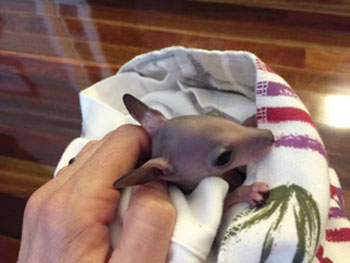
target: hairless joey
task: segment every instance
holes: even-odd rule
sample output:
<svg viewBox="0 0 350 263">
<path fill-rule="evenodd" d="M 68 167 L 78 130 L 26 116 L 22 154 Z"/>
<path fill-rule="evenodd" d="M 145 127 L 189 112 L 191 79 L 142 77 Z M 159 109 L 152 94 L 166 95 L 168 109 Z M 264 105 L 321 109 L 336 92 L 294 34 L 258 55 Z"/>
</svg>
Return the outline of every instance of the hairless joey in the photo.
<svg viewBox="0 0 350 263">
<path fill-rule="evenodd" d="M 229 183 L 230 187 L 229 193 L 226 198 L 224 208 L 226 209 L 240 202 L 247 202 L 253 206 L 262 205 L 268 196 L 269 189 L 267 184 L 262 182 L 256 182 L 250 185 L 242 185 L 245 179 L 245 168 L 248 163 L 259 161 L 267 155 L 274 141 L 274 136 L 270 130 L 256 128 L 255 116 L 250 117 L 242 125 L 225 118 L 213 116 L 187 115 L 169 119 L 165 118 L 162 113 L 148 106 L 131 95 L 126 93 L 123 98 L 124 104 L 129 112 L 144 128 L 152 140 L 152 154 L 151 159 L 147 161 L 141 166 L 118 179 L 114 184 L 117 189 L 129 186 L 143 184 L 155 180 L 160 179 L 176 185 L 186 193 L 192 191 L 205 177 L 214 176 L 222 177 Z"/>
</svg>

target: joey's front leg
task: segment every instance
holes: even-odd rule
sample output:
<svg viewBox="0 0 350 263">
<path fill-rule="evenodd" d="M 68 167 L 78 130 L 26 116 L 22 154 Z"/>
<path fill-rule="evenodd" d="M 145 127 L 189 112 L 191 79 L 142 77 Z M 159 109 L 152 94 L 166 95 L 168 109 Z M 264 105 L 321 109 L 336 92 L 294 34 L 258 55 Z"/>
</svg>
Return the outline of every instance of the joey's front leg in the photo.
<svg viewBox="0 0 350 263">
<path fill-rule="evenodd" d="M 224 211 L 228 210 L 232 206 L 241 202 L 246 202 L 250 204 L 252 206 L 259 206 L 263 204 L 266 200 L 268 196 L 269 190 L 268 186 L 266 183 L 260 182 L 256 182 L 250 185 L 242 185 L 240 186 L 236 189 L 228 194 L 225 200 L 224 205 Z"/>
</svg>

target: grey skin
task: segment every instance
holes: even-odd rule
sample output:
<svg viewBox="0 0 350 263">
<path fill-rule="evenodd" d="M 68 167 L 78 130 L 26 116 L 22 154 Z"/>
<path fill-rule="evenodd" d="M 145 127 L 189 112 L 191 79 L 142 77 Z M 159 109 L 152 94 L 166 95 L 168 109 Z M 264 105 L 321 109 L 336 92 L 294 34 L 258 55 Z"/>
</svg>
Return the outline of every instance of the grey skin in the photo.
<svg viewBox="0 0 350 263">
<path fill-rule="evenodd" d="M 152 141 L 152 158 L 143 165 L 118 179 L 114 184 L 117 189 L 133 185 L 143 184 L 153 180 L 160 179 L 176 185 L 186 192 L 193 190 L 206 176 L 219 176 L 228 181 L 231 186 L 241 179 L 236 168 L 261 160 L 269 151 L 274 140 L 273 134 L 268 130 L 254 128 L 240 125 L 230 120 L 220 117 L 191 115 L 178 117 L 168 120 L 159 112 L 149 107 L 131 95 L 127 94 L 123 97 L 124 104 L 132 116 L 138 121 L 151 137 Z M 268 191 L 268 185 L 258 182 L 248 186 L 240 186 L 229 193 L 226 199 L 225 207 L 227 208 L 239 202 L 247 202 L 254 206 L 262 203 Z M 249 119 L 248 124 L 254 117 Z"/>
</svg>

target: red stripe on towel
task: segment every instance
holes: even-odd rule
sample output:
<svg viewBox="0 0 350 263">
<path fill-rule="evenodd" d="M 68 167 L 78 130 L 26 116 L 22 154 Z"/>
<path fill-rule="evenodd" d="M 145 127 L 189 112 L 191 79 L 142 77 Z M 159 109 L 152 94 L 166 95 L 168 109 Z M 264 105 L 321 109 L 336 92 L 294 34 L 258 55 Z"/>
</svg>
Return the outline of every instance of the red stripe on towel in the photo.
<svg viewBox="0 0 350 263">
<path fill-rule="evenodd" d="M 330 229 L 326 230 L 326 240 L 330 242 L 349 242 L 350 240 L 350 228 L 342 228 L 338 229 Z"/>
<path fill-rule="evenodd" d="M 310 116 L 307 112 L 298 108 L 290 107 L 276 107 L 272 108 L 266 107 L 268 108 L 262 108 L 258 109 L 257 115 L 257 119 L 260 120 L 267 122 L 276 122 L 293 121 L 297 121 L 306 122 L 310 124 L 315 127 L 315 125 Z"/>
<path fill-rule="evenodd" d="M 316 254 L 316 257 L 319 261 L 319 263 L 332 263 L 334 262 L 327 257 L 324 257 L 324 249 L 322 245 L 321 244 Z"/>
<path fill-rule="evenodd" d="M 266 66 L 266 70 L 269 72 L 274 73 L 276 73 L 270 66 L 266 65 L 264 66 Z"/>
<path fill-rule="evenodd" d="M 258 70 L 266 71 L 269 72 L 277 74 L 276 73 L 272 68 L 271 68 L 259 59 L 257 58 L 255 61 L 256 66 Z"/>
<path fill-rule="evenodd" d="M 330 197 L 336 200 L 334 197 L 336 197 L 337 198 L 339 202 L 342 207 L 344 206 L 344 200 L 341 188 L 339 187 L 337 187 L 331 184 L 330 187 Z"/>
</svg>

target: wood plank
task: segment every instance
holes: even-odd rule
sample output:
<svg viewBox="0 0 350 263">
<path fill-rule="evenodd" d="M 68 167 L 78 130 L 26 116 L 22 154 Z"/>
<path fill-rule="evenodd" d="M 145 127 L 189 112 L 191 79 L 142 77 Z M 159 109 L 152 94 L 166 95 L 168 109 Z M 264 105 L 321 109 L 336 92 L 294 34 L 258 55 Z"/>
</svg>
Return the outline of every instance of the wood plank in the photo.
<svg viewBox="0 0 350 263">
<path fill-rule="evenodd" d="M 101 41 L 109 41 L 114 44 L 117 38 L 120 42 L 120 36 L 118 35 L 117 37 L 110 39 L 111 38 L 104 39 L 109 32 L 113 31 L 118 32 L 118 27 L 114 29 L 113 25 L 110 21 L 106 22 L 106 18 L 105 16 L 103 21 L 101 17 L 102 24 L 101 25 L 96 27 L 98 32 L 102 32 L 101 35 L 95 35 L 95 37 L 102 37 Z M 271 64 L 275 64 L 274 61 L 270 61 L 265 59 L 265 57 L 272 57 L 271 53 L 266 53 L 261 55 L 259 54 L 263 52 L 260 50 L 255 50 L 255 48 L 250 45 L 249 44 L 249 40 L 248 43 L 241 43 L 241 46 L 239 42 L 235 45 L 231 45 L 231 49 L 249 49 L 258 54 L 263 59 L 267 62 Z M 78 37 L 89 38 L 89 40 L 94 40 L 94 38 L 91 39 L 91 37 L 85 36 L 81 25 L 82 24 L 77 21 L 73 20 L 72 21 L 70 17 L 69 19 L 64 21 L 70 21 L 67 25 L 68 31 L 70 27 L 74 33 L 73 35 L 77 34 Z M 295 58 L 298 57 L 298 54 L 294 52 L 288 52 L 289 56 L 285 55 L 281 57 L 285 57 L 284 62 L 286 61 L 288 62 L 283 64 L 285 65 L 289 65 L 294 64 L 299 66 L 303 65 L 303 61 L 299 60 L 300 61 L 295 61 Z M 119 27 L 124 27 L 122 26 L 129 27 L 138 27 L 141 25 L 135 24 L 137 23 L 131 24 L 126 24 L 127 19 L 130 17 L 132 18 L 136 16 L 137 15 L 131 15 L 125 16 L 124 14 L 118 21 L 120 22 L 121 20 L 123 24 L 119 25 Z M 329 36 L 329 32 L 325 32 L 325 30 L 324 26 L 328 25 L 332 25 L 332 23 L 330 23 L 329 23 L 328 19 L 326 24 L 317 25 L 320 23 L 311 23 L 309 20 L 310 28 L 313 30 L 312 26 L 317 28 L 323 32 L 322 35 L 326 35 Z M 340 30 L 338 29 L 343 30 L 343 28 L 345 28 L 349 29 L 349 27 L 344 27 L 345 23 L 349 25 L 349 18 L 348 21 L 341 21 L 341 23 L 338 21 L 333 22 L 336 24 L 335 29 Z M 88 32 L 92 32 L 90 31 L 94 29 L 91 29 L 90 26 L 95 27 L 95 25 L 91 24 L 91 21 L 87 17 L 88 24 L 87 28 L 90 28 L 90 29 L 84 29 Z M 339 39 L 339 41 L 343 43 L 344 42 L 343 35 L 341 38 L 337 38 L 331 37 L 333 43 Z M 222 47 L 221 48 L 219 43 L 217 43 L 218 49 L 226 49 L 228 45 L 222 45 Z M 282 56 L 280 50 L 275 50 L 275 54 L 279 55 L 274 57 L 278 57 Z M 119 16 L 115 14 L 115 10 L 110 10 L 109 13 L 113 14 L 113 18 L 117 17 Z M 305 17 L 309 17 L 307 16 L 302 16 L 300 15 L 295 18 L 294 22 L 300 20 L 300 18 Z M 159 39 L 159 37 L 151 35 L 146 39 L 152 39 L 156 38 Z M 166 45 L 167 44 L 165 44 L 161 46 L 154 46 L 152 42 L 152 47 L 160 48 Z M 181 44 L 187 45 L 186 43 L 176 42 L 172 41 L 176 44 L 182 45 Z M 160 19 L 150 19 L 147 17 L 149 21 L 157 21 Z M 203 24 L 201 30 L 206 29 L 204 30 L 208 30 L 208 26 L 203 27 Z M 181 32 L 181 34 L 191 34 L 191 32 Z M 8 23 L 11 25 L 18 25 L 18 23 Z M 26 25 L 30 24 L 31 25 L 33 24 L 33 20 L 31 23 L 23 23 Z M 164 31 L 164 29 L 160 28 L 156 28 L 157 30 Z M 143 34 L 139 32 L 135 34 L 138 36 Z M 200 32 L 197 31 L 193 34 L 197 34 L 200 35 Z M 192 38 L 190 43 L 195 43 L 199 41 L 192 41 Z M 197 47 L 204 48 L 208 48 L 205 46 L 199 46 Z M 175 21 L 168 21 L 168 23 L 175 23 Z M 312 37 L 315 37 L 315 32 L 313 31 Z M 124 44 L 132 45 L 132 43 L 128 42 Z M 158 24 L 159 25 L 163 25 L 161 20 Z M 146 30 L 146 28 L 143 24 L 142 29 Z M 107 27 L 111 27 L 115 30 L 111 30 Z M 300 28 L 297 28 L 297 31 L 300 33 Z M 242 34 L 238 34 L 238 36 L 242 38 Z M 135 37 L 131 37 L 127 39 L 131 39 L 135 39 Z M 305 35 L 309 35 L 310 34 L 299 34 L 303 36 Z M 40 29 L 39 32 L 40 32 L 46 29 Z M 10 15 L 14 17 L 13 20 L 16 17 L 12 14 Z M 76 28 L 80 29 L 77 31 L 74 29 Z M 176 30 L 175 27 L 178 28 L 174 25 L 174 30 Z M 109 53 L 107 57 L 111 57 Z M 139 44 L 136 41 L 135 45 Z M 213 46 L 209 42 L 208 46 L 209 45 Z M 193 26 L 193 22 L 192 21 L 191 26 Z M 22 29 L 23 32 L 27 30 Z M 294 34 L 290 32 L 291 35 L 295 35 Z M 266 47 L 259 47 L 261 48 L 265 48 L 266 50 Z M 220 25 L 220 28 L 222 28 L 222 25 Z M 18 28 L 21 28 L 21 26 L 18 26 Z M 119 33 L 123 35 L 123 32 Z M 148 48 L 152 48 L 149 45 Z M 271 47 L 275 49 L 275 46 Z M 168 27 L 166 30 L 169 31 Z M 102 29 L 100 30 L 100 26 Z M 132 36 L 132 32 L 131 30 L 131 34 Z M 103 32 L 107 32 L 107 33 L 103 33 Z M 287 49 L 286 51 L 283 53 L 286 53 Z M 330 51 L 331 53 L 332 55 L 332 51 Z M 305 26 L 304 24 L 303 29 Z M 324 19 L 321 20 L 324 21 Z M 285 29 L 288 30 L 288 28 Z M 175 38 L 178 39 L 178 37 Z M 208 21 L 207 19 L 206 22 Z M 181 23 L 184 24 L 186 23 Z M 293 23 L 296 24 L 298 23 Z M 217 28 L 216 31 L 217 33 Z M 236 33 L 235 36 L 237 35 Z M 261 40 L 256 40 L 259 41 Z M 346 67 L 341 67 L 344 68 Z"/>
<path fill-rule="evenodd" d="M 9 73 L 4 70 L 0 74 L 1 79 L 0 86 L 0 94 L 3 94 L 5 100 L 5 96 L 11 96 L 11 100 L 16 98 L 20 99 L 23 98 L 23 100 L 36 102 L 42 104 L 52 104 L 46 106 L 54 108 L 55 106 L 59 107 L 58 104 L 62 103 L 61 107 L 64 105 L 70 105 L 77 112 L 79 112 L 78 103 L 78 90 L 87 87 L 85 86 L 74 86 L 67 81 L 67 79 L 60 81 L 55 81 L 54 79 L 46 78 L 41 78 L 38 76 L 22 75 Z M 43 99 L 47 99 L 47 101 L 39 101 Z M 62 93 L 63 90 L 67 93 Z"/>
<path fill-rule="evenodd" d="M 320 70 L 326 72 L 341 73 L 345 73 L 350 74 L 350 49 L 343 50 L 345 49 L 328 49 L 323 47 L 321 48 L 308 48 L 306 51 L 305 64 L 305 68 L 309 69 Z"/>
<path fill-rule="evenodd" d="M 0 123 L 3 124 L 13 125 L 15 127 L 22 127 L 55 132 L 66 131 L 69 133 L 73 132 L 80 128 L 81 119 L 78 107 L 66 108 L 65 105 L 55 104 L 42 102 L 38 102 L 37 100 L 29 98 L 18 98 L 18 96 L 11 96 L 4 94 L 0 99 L 0 111 L 2 116 Z"/>
<path fill-rule="evenodd" d="M 21 235 L 22 227 L 23 215 L 26 203 L 27 200 L 22 198 L 12 196 L 12 195 L 0 193 L 0 233 L 6 236 L 18 239 L 20 239 Z"/>
<path fill-rule="evenodd" d="M 62 129 L 57 125 L 58 132 L 53 132 L 48 128 L 39 129 L 28 127 L 17 127 L 10 125 L 0 123 L 1 134 L 0 139 L 1 145 L 0 150 L 0 154 L 11 157 L 21 158 L 25 160 L 31 160 L 39 163 L 48 164 L 54 166 L 57 164 L 65 148 L 69 143 L 72 140 L 80 135 L 80 127 L 68 133 L 67 130 Z"/>
<path fill-rule="evenodd" d="M 77 92 L 67 79 L 62 77 L 63 82 L 52 75 L 45 75 L 49 66 L 44 64 L 37 64 L 21 60 L 19 69 L 16 64 L 5 61 L 6 57 L 1 57 L 0 61 L 6 62 L 9 67 L 0 71 L 0 126 L 2 127 L 0 137 L 1 141 L 0 154 L 35 161 L 40 161 L 54 165 L 56 164 L 64 148 L 72 138 L 77 137 L 80 132 L 81 120 Z M 58 143 L 62 145 L 56 149 Z M 36 72 L 33 77 L 31 72 Z M 16 66 L 14 71 L 12 65 Z M 41 146 L 46 144 L 46 148 Z"/>
<path fill-rule="evenodd" d="M 0 155 L 0 192 L 3 194 L 7 194 L 16 197 L 26 199 L 38 188 L 52 178 L 54 170 L 54 167 L 40 164 L 34 162 L 26 161 L 18 159 Z"/>
<path fill-rule="evenodd" d="M 334 132 L 342 131 L 349 132 L 350 128 L 350 119 L 344 112 L 350 111 L 350 96 L 340 95 L 336 95 L 333 93 L 328 93 L 320 94 L 315 92 L 304 90 L 297 90 L 298 94 L 310 112 L 315 122 L 322 124 L 327 125 L 334 128 Z M 343 145 L 340 150 L 346 149 L 350 155 L 350 144 L 348 148 L 347 145 Z"/>
<path fill-rule="evenodd" d="M 67 59 L 63 60 L 54 57 L 41 55 L 37 56 L 26 53 L 11 52 L 0 50 L 0 76 L 2 80 L 0 91 L 8 92 L 12 94 L 21 95 L 34 98 L 48 99 L 53 98 L 57 102 L 64 103 L 68 103 L 77 107 L 78 92 L 82 89 L 86 88 L 100 80 L 113 75 L 117 68 L 110 66 L 101 66 L 97 63 L 86 63 L 86 61 L 79 60 L 79 61 Z"/>
<path fill-rule="evenodd" d="M 0 50 L 0 55 L 2 51 L 3 56 L 0 57 L 0 61 L 3 62 L 2 73 L 9 71 L 14 74 L 23 71 L 29 81 L 35 76 L 39 76 L 38 82 L 40 81 L 39 87 L 44 86 L 48 88 L 61 82 L 63 87 L 54 87 L 53 90 L 57 90 L 55 97 L 60 95 L 60 89 L 66 87 L 69 95 L 74 96 L 71 92 L 76 88 L 82 89 L 87 87 L 97 81 L 110 75 L 103 70 L 99 70 L 99 63 L 94 63 L 90 66 L 88 61 L 73 61 L 69 59 L 61 60 L 48 56 L 34 56 L 28 57 L 27 53 L 22 53 L 12 52 L 8 55 L 3 51 Z M 347 83 L 349 83 L 350 79 L 346 69 L 348 69 L 346 55 L 343 60 L 341 56 L 337 56 L 338 60 L 334 59 L 330 59 L 335 51 L 324 49 L 323 56 L 317 56 L 318 51 L 310 51 L 317 53 L 309 60 L 309 49 L 307 49 L 306 68 L 309 70 L 299 69 L 293 69 L 296 63 L 293 63 L 293 67 L 280 66 L 283 60 L 291 59 L 295 56 L 302 56 L 303 53 L 287 52 L 285 58 L 281 60 L 274 58 L 275 62 L 268 63 L 296 89 L 301 88 L 311 90 L 318 89 L 322 92 L 327 90 L 330 91 L 347 92 Z M 326 64 L 333 65 L 328 67 L 338 67 L 339 70 L 333 70 L 325 71 L 324 68 Z M 107 68 L 107 72 L 114 72 L 118 69 L 111 65 L 111 67 Z M 74 77 L 72 81 L 69 77 L 68 71 L 72 72 Z M 337 51 L 335 55 L 340 53 L 349 54 L 345 52 Z M 85 73 L 87 77 L 80 77 Z M 44 89 L 42 95 L 46 97 Z M 82 67 L 77 66 L 82 62 Z M 54 80 L 53 84 L 48 82 Z M 106 51 L 108 56 L 111 53 Z M 269 52 L 265 54 L 271 56 Z M 48 83 L 42 81 L 46 79 Z M 15 65 L 20 63 L 20 66 Z M 16 89 L 11 88 L 12 91 Z"/>
<path fill-rule="evenodd" d="M 264 46 L 259 45 L 255 45 L 248 41 L 233 41 L 230 46 L 223 44 L 221 46 L 219 42 L 215 44 L 218 49 L 224 49 L 228 48 L 235 49 L 247 49 L 252 51 L 259 55 L 265 61 L 270 64 L 275 64 L 277 63 L 285 65 L 303 67 L 305 58 L 303 59 L 305 55 L 303 50 L 299 51 L 285 48 L 284 50 L 280 47 L 276 50 L 276 46 L 262 45 Z M 120 41 L 120 36 L 110 39 L 111 38 L 103 39 L 110 31 L 118 32 L 118 27 L 139 27 L 139 24 L 125 24 L 125 21 L 130 17 L 135 17 L 135 15 L 130 15 L 128 16 L 123 16 L 118 20 L 121 21 L 122 20 L 124 24 L 122 24 L 115 28 L 108 19 L 108 22 L 107 22 L 101 18 L 102 37 L 101 41 L 110 41 L 110 43 L 115 43 L 116 40 Z M 319 64 L 321 65 L 326 63 L 321 61 L 328 61 L 325 56 L 335 58 L 334 52 L 338 52 L 344 53 L 344 50 L 340 51 L 328 50 L 323 47 L 322 49 L 317 49 L 322 51 L 325 55 L 323 56 L 312 55 L 316 48 L 313 49 L 307 48 L 306 51 L 310 58 L 310 53 L 312 58 L 318 58 L 319 63 L 313 63 L 315 61 L 312 61 L 312 67 Z M 82 31 L 81 24 L 77 21 L 76 21 L 69 16 L 68 22 L 69 21 L 67 28 L 72 28 L 73 34 L 78 34 L 78 38 L 89 38 L 89 40 L 95 40 L 91 42 L 97 41 L 90 37 L 84 35 Z M 346 62 L 344 65 L 344 58 L 338 56 L 336 61 L 332 60 L 332 65 L 340 70 L 345 70 L 348 68 Z M 341 31 L 345 28 L 349 29 L 349 27 L 345 27 L 345 24 L 349 24 L 349 21 L 340 21 L 335 20 L 334 23 L 335 24 L 333 29 L 337 31 Z M 325 31 L 324 26 L 333 24 L 328 22 L 325 24 L 313 23 L 309 20 L 310 27 L 312 30 L 312 26 L 318 28 L 323 31 L 322 35 L 328 35 L 328 32 L 323 32 Z M 189 39 L 190 42 L 194 45 L 199 42 L 209 43 L 207 46 L 201 45 L 197 46 L 200 48 L 208 48 L 208 46 L 212 46 L 212 42 L 210 42 L 200 39 L 196 41 Z M 294 21 L 294 25 L 299 25 L 295 22 L 298 21 L 303 17 L 310 17 L 308 16 L 303 16 L 299 15 L 297 16 L 293 13 L 296 18 L 290 20 Z M 105 55 L 110 59 L 114 54 L 125 53 L 123 52 L 111 52 Z M 181 45 L 188 45 L 188 43 L 178 42 L 171 37 L 173 43 Z M 151 34 L 146 39 L 159 39 L 159 36 L 155 36 Z M 152 47 L 156 48 L 160 48 L 166 45 L 166 44 L 158 46 L 154 45 L 154 43 L 151 43 Z M 113 17 L 118 17 L 114 11 L 116 10 L 110 10 L 109 13 L 113 13 Z M 127 42 L 123 44 L 134 45 L 138 45 L 138 42 L 134 43 Z M 91 27 L 91 22 L 89 18 L 85 18 L 89 21 L 87 29 Z M 337 41 L 337 38 L 332 37 L 332 42 Z M 136 36 L 142 35 L 142 33 L 137 31 Z M 267 53 L 267 51 L 268 48 L 275 50 Z M 164 31 L 164 29 L 160 28 L 156 28 L 156 30 Z M 340 42 L 344 42 L 343 38 L 338 38 Z M 208 26 L 201 26 L 206 30 L 208 29 Z M 8 23 L 13 25 L 17 25 L 19 23 Z M 101 31 L 98 26 L 96 31 L 100 32 Z M 202 35 L 197 30 L 195 34 Z M 175 23 L 175 21 L 168 21 L 168 23 Z M 306 60 L 309 66 L 310 64 L 309 59 Z M 78 32 L 73 28 L 79 28 Z M 159 21 L 157 19 L 149 19 L 152 21 L 154 20 Z M 24 25 L 30 24 L 34 24 L 29 22 Z M 89 32 L 93 29 L 88 29 L 87 32 Z M 187 34 L 191 34 L 191 32 L 185 32 Z M 271 57 L 275 58 L 272 62 Z M 142 29 L 146 30 L 144 25 Z M 40 29 L 39 32 L 40 32 L 45 29 Z M 240 38 L 243 35 L 238 34 Z M 98 34 L 94 37 L 100 37 Z M 131 37 L 128 39 L 136 39 Z M 179 39 L 179 37 L 175 37 L 175 39 Z M 310 35 L 308 34 L 300 34 L 303 35 Z M 194 25 L 192 21 L 191 26 Z M 96 27 L 93 24 L 92 27 Z M 297 28 L 298 32 L 300 28 Z M 123 35 L 123 32 L 119 33 Z M 148 48 L 152 48 L 149 45 Z M 94 47 L 89 49 L 95 49 Z M 306 26 L 304 24 L 303 28 Z M 184 34 L 184 32 L 179 33 Z M 112 29 L 107 28 L 111 27 Z M 315 35 L 315 32 L 312 33 Z M 271 54 L 274 53 L 274 56 Z M 28 15 L 26 15 L 28 19 Z"/>
<path fill-rule="evenodd" d="M 307 69 L 287 67 L 275 65 L 271 65 L 274 70 L 282 77 L 296 90 L 312 91 L 324 95 L 337 94 L 350 95 L 350 91 L 348 88 L 348 84 L 350 80 L 349 74 L 340 72 L 326 71 L 315 69 Z"/>
<path fill-rule="evenodd" d="M 88 64 L 88 61 L 92 62 L 101 63 L 105 66 L 110 63 L 112 68 L 118 67 L 122 64 L 131 59 L 135 56 L 141 53 L 144 53 L 145 49 L 141 48 L 125 47 L 121 45 L 113 45 L 113 46 L 106 44 L 101 45 L 97 43 L 86 43 L 83 41 L 73 41 L 75 55 L 71 56 L 72 52 L 68 53 L 57 51 L 54 46 L 56 45 L 64 45 L 72 42 L 69 38 L 49 37 L 46 35 L 35 35 L 27 33 L 3 32 L 0 39 L 0 49 L 6 52 L 7 51 L 17 52 L 35 55 L 37 57 L 53 57 L 60 58 L 57 62 L 66 60 L 69 64 L 72 60 L 72 63 L 77 64 L 77 61 L 82 61 L 83 64 Z M 104 51 L 97 55 L 90 53 L 91 49 L 101 49 Z M 105 56 L 104 52 L 108 52 L 107 56 Z"/>
<path fill-rule="evenodd" d="M 160 28 L 140 27 L 136 27 L 132 24 L 115 24 L 101 22 L 93 24 L 91 29 L 89 23 L 82 31 L 80 21 L 68 18 L 64 19 L 51 17 L 50 20 L 53 24 L 61 23 L 63 20 L 67 30 L 73 30 L 75 34 L 67 34 L 66 32 L 54 31 L 47 32 L 43 25 L 39 25 L 40 29 L 28 31 L 27 27 L 21 27 L 21 22 L 25 25 L 34 25 L 35 28 L 36 23 L 43 24 L 37 17 L 27 16 L 17 16 L 11 13 L 10 17 L 16 21 L 4 28 L 4 32 L 0 41 L 0 49 L 29 53 L 38 54 L 38 48 L 36 44 L 40 45 L 40 55 L 60 57 L 68 57 L 80 60 L 94 60 L 100 63 L 108 63 L 121 64 L 121 59 L 125 62 L 129 60 L 136 55 L 142 53 L 146 50 L 159 49 L 173 45 L 177 45 L 198 48 L 208 49 L 225 50 L 250 50 L 269 63 L 300 67 L 304 65 L 305 50 L 302 48 L 288 47 L 275 44 L 256 43 L 249 39 L 244 41 L 235 39 L 235 37 L 224 37 L 217 34 L 195 34 L 184 32 L 172 31 L 168 29 L 162 31 Z M 116 43 L 125 47 L 142 48 L 138 53 L 132 53 L 132 56 L 125 57 L 125 52 L 111 49 Z M 62 43 L 59 45 L 72 45 L 73 51 L 69 53 L 65 52 L 58 53 L 54 48 L 55 43 Z M 99 55 L 93 56 L 90 50 L 98 50 Z M 98 32 L 92 36 L 84 33 L 94 31 Z M 22 45 L 19 43 L 31 43 L 31 45 Z"/>
<path fill-rule="evenodd" d="M 0 155 L 0 233 L 11 237 L 20 238 L 22 225 L 22 218 L 26 202 L 30 195 L 38 188 L 52 178 L 54 168 L 51 166 L 41 165 L 34 162 L 25 161 Z"/>
<path fill-rule="evenodd" d="M 13 263 L 17 262 L 17 258 L 19 251 L 20 244 L 20 240 L 13 238 L 7 237 L 9 236 L 0 235 L 0 248 L 1 262 L 4 263 Z"/>
<path fill-rule="evenodd" d="M 306 42 L 314 45 L 318 43 L 346 47 L 350 41 L 349 30 L 349 17 L 319 16 L 314 14 L 260 9 L 247 9 L 229 5 L 197 3 L 193 3 L 186 1 L 167 1 L 162 5 L 158 0 L 145 3 L 123 2 L 113 3 L 112 9 L 110 1 L 93 2 L 93 18 L 95 22 L 102 21 L 109 23 L 131 24 L 140 28 L 153 28 L 165 32 L 174 31 L 185 34 L 209 34 L 218 38 L 224 37 L 238 40 L 244 38 L 253 40 L 259 43 L 272 42 L 277 39 L 279 43 L 301 46 Z M 91 14 L 90 8 L 77 2 L 59 4 L 51 10 L 52 14 L 58 13 L 63 17 L 73 17 L 89 21 Z M 47 14 L 48 10 L 36 10 L 37 13 Z M 312 20 L 306 18 L 312 16 Z"/>
<path fill-rule="evenodd" d="M 255 0 L 251 1 L 237 0 L 215 0 L 216 3 L 227 3 L 231 4 L 258 7 L 259 7 L 288 10 L 293 10 L 311 12 L 326 14 L 332 14 L 348 16 L 350 15 L 350 9 L 349 2 L 345 0 L 322 1 L 320 0 L 310 0 L 306 1 L 300 0 Z M 213 0 L 193 0 L 191 1 L 209 2 L 213 2 Z"/>
<path fill-rule="evenodd" d="M 349 31 L 347 24 L 349 20 L 347 11 L 344 15 L 317 14 L 317 8 L 307 12 L 300 12 L 292 10 L 282 10 L 249 6 L 245 6 L 258 1 L 244 1 L 247 4 L 239 5 L 225 4 L 219 1 L 210 0 L 201 2 L 197 1 L 175 0 L 177 1 L 163 0 L 149 0 L 144 2 L 129 0 L 126 1 L 96 0 L 89 1 L 89 6 L 78 0 L 65 1 L 67 0 L 56 0 L 54 5 L 49 9 L 42 5 L 35 5 L 32 1 L 18 0 L 10 3 L 3 4 L 2 10 L 25 12 L 41 14 L 45 13 L 50 15 L 71 16 L 82 18 L 86 18 L 93 15 L 93 19 L 102 19 L 108 21 L 112 21 L 119 18 L 124 18 L 134 19 L 141 24 L 147 23 L 156 23 L 158 19 L 153 19 L 153 14 L 158 13 L 160 20 L 158 22 L 163 23 L 163 19 L 180 18 L 181 23 L 185 19 L 190 22 L 200 17 L 210 20 L 225 21 L 245 20 L 252 21 L 259 21 L 259 23 L 277 23 L 282 26 L 289 25 L 298 25 L 328 29 L 332 28 L 337 29 L 341 28 L 345 30 Z M 337 1 L 331 1 L 333 5 Z M 319 2 L 321 0 L 311 0 Z M 241 1 L 243 0 L 231 0 L 234 1 Z M 348 1 L 346 0 L 336 0 L 339 1 Z M 149 15 L 149 19 L 145 18 Z"/>
</svg>

